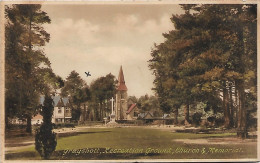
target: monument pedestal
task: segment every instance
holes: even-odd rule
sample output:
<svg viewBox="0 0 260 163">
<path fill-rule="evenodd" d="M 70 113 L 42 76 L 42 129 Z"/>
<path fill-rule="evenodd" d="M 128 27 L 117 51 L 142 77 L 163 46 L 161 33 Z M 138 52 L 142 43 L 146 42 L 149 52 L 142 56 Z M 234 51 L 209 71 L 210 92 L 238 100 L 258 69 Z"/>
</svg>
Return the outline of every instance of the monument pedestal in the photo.
<svg viewBox="0 0 260 163">
<path fill-rule="evenodd" d="M 118 124 L 115 120 L 115 114 L 111 114 L 110 117 L 110 122 L 107 123 L 108 126 L 117 126 Z"/>
<path fill-rule="evenodd" d="M 115 122 L 116 124 L 115 119 L 115 114 L 111 114 L 110 117 L 110 122 Z"/>
</svg>

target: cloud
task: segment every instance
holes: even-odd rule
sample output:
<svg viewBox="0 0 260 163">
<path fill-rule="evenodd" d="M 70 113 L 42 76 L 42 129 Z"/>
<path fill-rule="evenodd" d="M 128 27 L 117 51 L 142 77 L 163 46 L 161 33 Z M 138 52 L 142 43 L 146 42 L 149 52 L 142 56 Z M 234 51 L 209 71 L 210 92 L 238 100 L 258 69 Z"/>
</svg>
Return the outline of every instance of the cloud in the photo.
<svg viewBox="0 0 260 163">
<path fill-rule="evenodd" d="M 170 15 L 165 14 L 158 20 L 151 18 L 143 20 L 141 17 L 135 14 L 118 14 L 113 18 L 111 22 L 104 24 L 96 22 L 90 22 L 83 18 L 75 20 L 70 18 L 52 18 L 52 24 L 48 25 L 45 25 L 45 29 L 51 34 L 51 41 L 46 47 L 46 54 L 52 63 L 53 71 L 64 78 L 73 70 L 75 70 L 84 76 L 84 71 L 90 70 L 94 77 L 86 79 L 89 84 L 96 77 L 103 75 L 105 75 L 110 72 L 118 76 L 119 65 L 123 65 L 129 89 L 129 94 L 140 96 L 148 93 L 152 93 L 151 89 L 153 85 L 153 77 L 150 70 L 149 70 L 147 61 L 151 58 L 150 53 L 151 48 L 154 42 L 159 43 L 164 40 L 162 33 L 167 32 L 174 28 L 170 20 Z"/>
<path fill-rule="evenodd" d="M 45 29 L 51 34 L 51 39 L 50 43 L 53 44 L 59 44 L 63 45 L 74 44 L 82 44 L 87 45 L 97 43 L 98 39 L 95 37 L 95 33 L 97 33 L 100 29 L 99 25 L 95 24 L 95 25 L 83 19 L 82 19 L 75 21 L 73 19 L 67 18 L 62 18 L 64 19 L 59 19 L 55 22 L 49 25 L 45 25 Z"/>
</svg>

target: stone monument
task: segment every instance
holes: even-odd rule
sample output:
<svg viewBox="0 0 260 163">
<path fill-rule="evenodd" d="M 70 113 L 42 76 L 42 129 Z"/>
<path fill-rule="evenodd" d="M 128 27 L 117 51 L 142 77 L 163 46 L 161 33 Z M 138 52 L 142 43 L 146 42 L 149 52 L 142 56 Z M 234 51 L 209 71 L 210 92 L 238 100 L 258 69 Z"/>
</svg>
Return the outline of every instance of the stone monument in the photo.
<svg viewBox="0 0 260 163">
<path fill-rule="evenodd" d="M 115 118 L 114 105 L 114 101 L 115 101 L 113 97 L 112 97 L 110 101 L 111 101 L 112 105 L 112 109 L 110 117 L 110 122 L 107 123 L 108 126 L 115 125 L 117 125 L 117 122 L 115 122 Z"/>
</svg>

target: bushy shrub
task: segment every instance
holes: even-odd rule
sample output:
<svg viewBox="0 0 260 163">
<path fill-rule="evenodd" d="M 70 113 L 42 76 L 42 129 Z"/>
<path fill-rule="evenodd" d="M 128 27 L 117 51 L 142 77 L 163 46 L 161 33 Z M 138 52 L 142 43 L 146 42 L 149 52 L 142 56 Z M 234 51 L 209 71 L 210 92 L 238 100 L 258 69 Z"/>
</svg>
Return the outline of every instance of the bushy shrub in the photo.
<svg viewBox="0 0 260 163">
<path fill-rule="evenodd" d="M 202 114 L 203 113 L 197 112 L 193 114 L 192 119 L 193 124 L 197 126 L 200 125 Z"/>
</svg>

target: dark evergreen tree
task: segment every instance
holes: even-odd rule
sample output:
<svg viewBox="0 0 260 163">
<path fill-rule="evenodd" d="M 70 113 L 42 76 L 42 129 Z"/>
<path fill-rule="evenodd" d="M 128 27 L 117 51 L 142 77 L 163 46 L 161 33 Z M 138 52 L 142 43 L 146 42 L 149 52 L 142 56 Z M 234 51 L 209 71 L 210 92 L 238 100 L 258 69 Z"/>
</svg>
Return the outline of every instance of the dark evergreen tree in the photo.
<svg viewBox="0 0 260 163">
<path fill-rule="evenodd" d="M 53 99 L 49 96 L 46 93 L 45 98 L 41 112 L 41 114 L 43 117 L 43 122 L 40 127 L 40 128 L 36 130 L 35 141 L 35 148 L 39 153 L 43 159 L 49 159 L 53 151 L 55 151 L 56 145 L 57 145 L 56 134 L 52 131 L 53 127 L 52 121 L 51 123 L 54 108 L 53 103 Z"/>
</svg>

